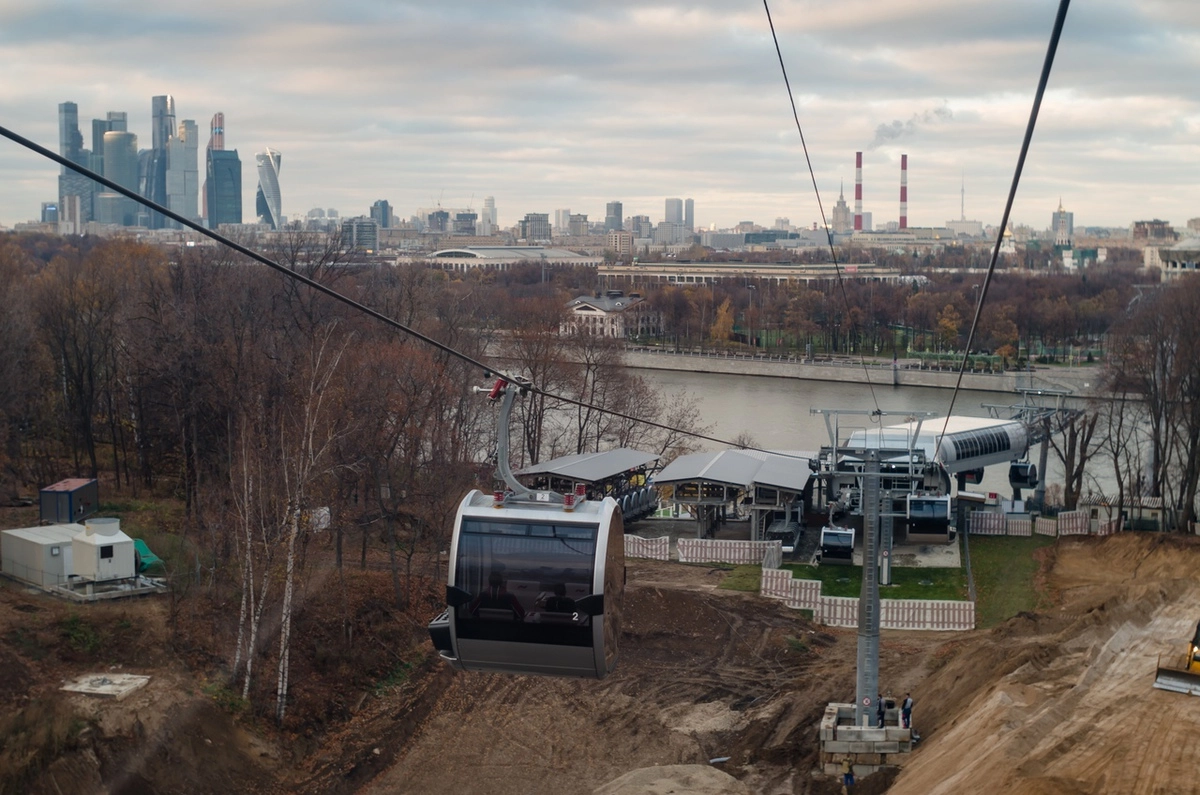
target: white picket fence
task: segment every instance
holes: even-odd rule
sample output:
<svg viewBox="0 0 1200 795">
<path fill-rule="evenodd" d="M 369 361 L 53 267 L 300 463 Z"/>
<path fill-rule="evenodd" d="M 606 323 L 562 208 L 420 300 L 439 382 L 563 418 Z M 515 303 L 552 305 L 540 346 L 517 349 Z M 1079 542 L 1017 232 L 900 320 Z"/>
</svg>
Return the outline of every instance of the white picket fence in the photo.
<svg viewBox="0 0 1200 795">
<path fill-rule="evenodd" d="M 1090 533 L 1090 517 L 1086 511 L 1061 512 L 1056 518 L 1038 517 L 1034 520 L 1028 517 L 1011 517 L 1003 514 L 981 511 L 973 511 L 969 516 L 969 531 L 971 535 L 1006 536 L 1018 536 L 1029 537 L 1035 532 L 1040 535 L 1052 537 L 1075 535 L 1086 535 Z M 1110 527 L 1110 522 L 1101 525 L 1096 534 L 1106 535 L 1116 531 Z"/>
<path fill-rule="evenodd" d="M 624 535 L 625 556 L 629 557 L 644 558 L 665 561 L 670 559 L 670 536 L 665 536 L 654 538 L 647 538 L 631 535 Z"/>
<path fill-rule="evenodd" d="M 767 541 L 679 538 L 677 542 L 678 558 L 681 563 L 704 563 L 763 564 L 768 555 L 772 555 L 775 561 L 781 560 L 782 552 L 781 542 L 777 540 Z"/>
<path fill-rule="evenodd" d="M 812 610 L 815 622 L 830 626 L 857 627 L 859 599 L 854 597 L 837 597 L 821 596 L 821 581 L 795 579 L 789 570 L 763 569 L 761 594 L 782 600 L 790 608 Z M 973 602 L 944 600 L 903 600 L 881 599 L 881 628 L 888 629 L 955 631 L 974 629 L 975 624 L 975 606 Z"/>
</svg>

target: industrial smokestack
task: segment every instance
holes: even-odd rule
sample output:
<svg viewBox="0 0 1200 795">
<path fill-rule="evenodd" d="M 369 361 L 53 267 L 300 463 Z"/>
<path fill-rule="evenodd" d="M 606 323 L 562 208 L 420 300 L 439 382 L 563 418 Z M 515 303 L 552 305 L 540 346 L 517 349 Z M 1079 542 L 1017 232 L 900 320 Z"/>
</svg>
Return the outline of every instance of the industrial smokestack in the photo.
<svg viewBox="0 0 1200 795">
<path fill-rule="evenodd" d="M 907 228 L 907 155 L 902 153 L 901 160 L 900 204 L 899 229 L 903 231 Z"/>
<path fill-rule="evenodd" d="M 855 201 L 854 232 L 862 232 L 862 153 L 860 150 L 856 155 L 855 190 Z"/>
</svg>

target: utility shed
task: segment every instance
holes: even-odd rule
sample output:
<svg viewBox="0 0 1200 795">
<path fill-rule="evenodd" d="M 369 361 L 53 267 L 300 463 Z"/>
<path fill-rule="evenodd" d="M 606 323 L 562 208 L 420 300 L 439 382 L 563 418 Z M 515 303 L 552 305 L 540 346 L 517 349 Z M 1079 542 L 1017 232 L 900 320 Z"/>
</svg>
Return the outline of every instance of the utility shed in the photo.
<svg viewBox="0 0 1200 795">
<path fill-rule="evenodd" d="M 45 588 L 65 586 L 67 580 L 73 573 L 73 538 L 86 529 L 80 524 L 66 524 L 7 530 L 0 532 L 0 557 L 3 573 L 16 579 Z"/>
<path fill-rule="evenodd" d="M 82 581 L 99 582 L 135 577 L 135 546 L 133 540 L 120 530 L 119 518 L 94 518 L 87 521 L 84 528 L 72 538 L 74 573 Z"/>
<path fill-rule="evenodd" d="M 99 507 L 98 484 L 95 479 L 72 478 L 63 480 L 40 490 L 40 521 L 55 524 L 78 522 L 95 513 Z"/>
</svg>

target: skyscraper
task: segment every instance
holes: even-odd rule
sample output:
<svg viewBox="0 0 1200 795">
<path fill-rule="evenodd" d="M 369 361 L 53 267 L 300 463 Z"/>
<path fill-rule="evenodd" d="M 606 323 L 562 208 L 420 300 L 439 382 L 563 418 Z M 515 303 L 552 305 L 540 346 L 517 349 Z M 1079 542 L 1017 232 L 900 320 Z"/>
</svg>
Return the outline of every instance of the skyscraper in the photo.
<svg viewBox="0 0 1200 795">
<path fill-rule="evenodd" d="M 605 232 L 619 231 L 623 229 L 623 206 L 621 201 L 609 201 L 606 206 L 605 227 Z"/>
<path fill-rule="evenodd" d="M 72 162 L 86 167 L 90 166 L 90 152 L 83 147 L 83 138 L 78 126 L 78 108 L 75 102 L 63 102 L 58 107 L 60 154 Z M 68 204 L 66 196 L 79 196 L 80 223 L 92 220 L 92 207 L 93 181 L 62 165 L 60 172 L 58 190 L 58 206 L 62 208 Z"/>
<path fill-rule="evenodd" d="M 224 112 L 216 112 L 210 122 L 210 138 L 206 150 L 206 178 L 201 190 L 201 215 L 207 222 L 210 218 L 209 203 L 208 175 L 212 170 L 210 152 L 224 150 Z M 239 187 L 240 185 L 240 161 L 239 163 Z M 217 228 L 210 223 L 208 228 Z M 240 224 L 240 199 L 239 202 L 239 220 Z"/>
<path fill-rule="evenodd" d="M 380 199 L 374 202 L 370 210 L 370 218 L 376 222 L 379 228 L 390 228 L 391 211 L 390 204 L 385 200 Z"/>
<path fill-rule="evenodd" d="M 674 224 L 683 225 L 683 203 L 681 199 L 677 198 L 668 198 L 665 202 L 665 222 Z"/>
<path fill-rule="evenodd" d="M 210 229 L 216 229 L 222 224 L 242 224 L 242 165 L 236 150 L 226 150 L 222 149 L 210 149 L 207 153 L 205 193 L 207 208 L 207 221 Z"/>
<path fill-rule="evenodd" d="M 194 120 L 185 120 L 179 124 L 178 134 L 168 139 L 168 168 L 166 176 L 167 207 L 176 213 L 190 220 L 197 220 L 199 216 L 198 205 L 199 176 L 198 169 L 198 127 Z"/>
<path fill-rule="evenodd" d="M 694 219 L 694 200 L 691 198 L 686 198 L 684 205 L 684 211 L 683 224 L 686 230 L 690 232 L 695 232 Z"/>
<path fill-rule="evenodd" d="M 264 152 L 255 154 L 258 176 L 258 188 L 256 196 L 256 211 L 260 222 L 268 225 L 273 229 L 279 229 L 282 223 L 281 208 L 281 193 L 278 179 L 281 161 L 281 153 L 268 147 Z"/>
<path fill-rule="evenodd" d="M 137 135 L 125 131 L 108 131 L 103 137 L 105 177 L 123 187 L 136 192 L 138 187 L 138 172 L 139 156 L 137 148 Z M 133 200 L 114 192 L 101 192 L 96 195 L 96 220 L 105 224 L 132 225 L 136 223 L 139 206 Z"/>
<path fill-rule="evenodd" d="M 152 116 L 151 147 L 147 161 L 144 167 L 142 195 L 154 202 L 163 206 L 170 206 L 167 190 L 167 173 L 169 166 L 169 141 L 175 134 L 176 127 L 174 98 L 170 95 L 152 96 Z M 163 228 L 167 222 L 166 218 L 157 213 L 150 213 L 149 224 L 151 228 Z"/>
<path fill-rule="evenodd" d="M 1052 215 L 1052 221 L 1051 230 L 1055 237 L 1055 245 L 1062 247 L 1070 247 L 1073 236 L 1073 212 L 1065 211 L 1060 197 L 1060 203 L 1057 210 Z"/>
<path fill-rule="evenodd" d="M 127 132 L 127 113 L 123 112 L 108 111 L 106 119 L 92 119 L 92 149 L 90 167 L 94 172 L 104 175 L 103 141 L 105 133 L 112 131 Z M 94 183 L 94 194 L 105 190 L 102 186 Z"/>
</svg>

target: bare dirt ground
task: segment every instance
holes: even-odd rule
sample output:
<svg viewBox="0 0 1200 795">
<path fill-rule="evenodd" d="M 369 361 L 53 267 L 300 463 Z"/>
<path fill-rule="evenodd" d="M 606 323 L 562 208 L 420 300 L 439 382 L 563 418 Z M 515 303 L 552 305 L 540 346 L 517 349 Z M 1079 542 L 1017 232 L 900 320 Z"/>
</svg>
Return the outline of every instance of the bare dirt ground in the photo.
<svg viewBox="0 0 1200 795">
<path fill-rule="evenodd" d="M 145 599 L 79 609 L 7 584 L 0 588 L 0 727 L 0 772 L 27 736 L 60 725 L 65 738 L 82 719 L 88 727 L 60 747 L 42 735 L 28 747 L 51 749 L 14 792 L 50 793 L 133 792 L 480 793 L 835 793 L 841 785 L 818 774 L 817 724 L 826 703 L 853 698 L 857 634 L 813 625 L 802 614 L 755 595 L 716 589 L 724 572 L 704 567 L 630 560 L 622 654 L 616 673 L 600 682 L 455 673 L 429 653 L 401 684 L 364 690 L 344 708 L 346 716 L 289 739 L 228 709 L 211 678 L 163 648 L 165 602 Z M 884 632 L 881 648 L 881 682 L 892 695 L 912 691 L 923 741 L 898 773 L 863 779 L 854 792 L 1198 793 L 1200 699 L 1151 689 L 1158 655 L 1178 654 L 1200 618 L 1200 545 L 1193 539 L 1129 533 L 1106 539 L 1061 540 L 1047 551 L 1041 581 L 1055 607 L 1041 614 L 1023 614 L 992 630 L 958 633 Z M 152 673 L 151 685 L 120 703 L 58 693 L 62 678 L 91 671 L 87 637 L 70 622 L 76 612 L 123 650 L 105 662 L 127 673 Z"/>
<path fill-rule="evenodd" d="M 796 613 L 753 596 L 714 590 L 720 573 L 698 568 L 630 561 L 628 623 L 618 672 L 600 683 L 457 674 L 391 768 L 361 790 L 367 793 L 446 791 L 504 793 L 592 792 L 629 771 L 671 765 L 713 766 L 735 778 L 714 791 L 768 793 L 840 792 L 838 783 L 814 774 L 818 753 L 816 726 L 826 701 L 852 699 L 856 633 L 814 627 Z M 1043 615 L 1022 615 L 993 630 L 967 633 L 884 633 L 880 679 L 891 693 L 913 692 L 923 741 L 895 777 L 877 775 L 858 784 L 857 792 L 1198 793 L 1200 700 L 1151 689 L 1158 656 L 1179 653 L 1200 618 L 1200 546 L 1191 539 L 1133 534 L 1104 539 L 1063 540 L 1047 555 L 1045 581 L 1057 608 Z M 681 767 L 609 792 L 686 792 L 697 768 Z"/>
</svg>

